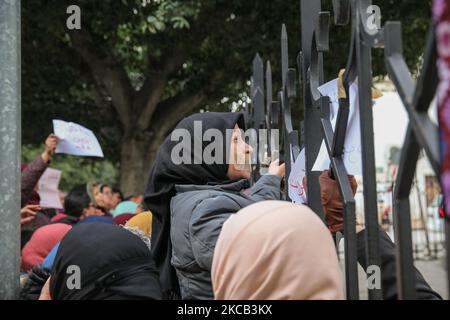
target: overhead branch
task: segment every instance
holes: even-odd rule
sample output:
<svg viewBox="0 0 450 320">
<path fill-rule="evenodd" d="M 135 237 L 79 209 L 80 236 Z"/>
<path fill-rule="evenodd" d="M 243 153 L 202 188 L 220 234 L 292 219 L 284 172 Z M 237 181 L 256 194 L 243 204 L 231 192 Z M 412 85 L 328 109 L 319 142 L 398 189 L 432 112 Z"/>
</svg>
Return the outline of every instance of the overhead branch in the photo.
<svg viewBox="0 0 450 320">
<path fill-rule="evenodd" d="M 147 73 L 147 78 L 142 87 L 137 94 L 134 103 L 135 109 L 139 116 L 137 124 L 137 127 L 144 130 L 151 119 L 164 93 L 169 76 L 180 68 L 186 59 L 186 53 L 181 49 L 178 48 L 170 53 L 165 55 L 159 65 L 152 71 Z"/>
<path fill-rule="evenodd" d="M 68 32 L 73 46 L 90 68 L 92 74 L 97 83 L 103 86 L 112 99 L 112 103 L 119 115 L 122 125 L 126 131 L 131 124 L 130 117 L 131 98 L 133 91 L 129 78 L 123 66 L 115 60 L 111 53 L 106 52 L 102 52 L 102 55 L 97 54 L 98 50 L 98 45 L 94 44 L 91 35 L 85 29 Z"/>
</svg>

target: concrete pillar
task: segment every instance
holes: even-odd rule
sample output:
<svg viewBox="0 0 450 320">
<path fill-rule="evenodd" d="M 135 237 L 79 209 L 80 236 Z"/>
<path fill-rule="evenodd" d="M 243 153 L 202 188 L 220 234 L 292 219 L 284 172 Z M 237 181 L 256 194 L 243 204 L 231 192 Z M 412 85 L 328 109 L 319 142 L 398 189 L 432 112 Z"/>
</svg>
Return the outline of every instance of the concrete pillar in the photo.
<svg viewBox="0 0 450 320">
<path fill-rule="evenodd" d="M 21 62 L 20 55 L 20 0 L 0 0 L 0 7 L 0 299 L 17 299 L 19 292 L 20 235 L 20 172 L 19 168 L 21 140 L 21 93 L 20 66 Z"/>
</svg>

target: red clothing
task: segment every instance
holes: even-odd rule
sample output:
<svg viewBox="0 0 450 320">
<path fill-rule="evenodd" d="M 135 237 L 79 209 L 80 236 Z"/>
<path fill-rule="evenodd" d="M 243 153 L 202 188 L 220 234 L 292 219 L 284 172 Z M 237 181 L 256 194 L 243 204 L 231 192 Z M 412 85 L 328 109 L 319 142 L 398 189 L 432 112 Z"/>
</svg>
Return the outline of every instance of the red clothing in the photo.
<svg viewBox="0 0 450 320">
<path fill-rule="evenodd" d="M 36 230 L 33 234 L 29 242 L 23 247 L 22 253 L 21 270 L 27 272 L 36 264 L 41 264 L 45 258 L 50 252 L 56 244 L 60 242 L 65 235 L 72 227 L 71 225 L 60 223 L 46 225 Z"/>
<path fill-rule="evenodd" d="M 69 217 L 68 216 L 68 215 L 64 213 L 60 213 L 62 212 L 58 213 L 54 216 L 52 217 L 50 222 L 55 222 L 61 219 Z"/>
<path fill-rule="evenodd" d="M 125 214 L 121 214 L 113 218 L 115 226 L 116 225 L 125 225 L 127 221 L 134 217 L 135 215 L 136 214 L 127 213 L 123 213 Z"/>
</svg>

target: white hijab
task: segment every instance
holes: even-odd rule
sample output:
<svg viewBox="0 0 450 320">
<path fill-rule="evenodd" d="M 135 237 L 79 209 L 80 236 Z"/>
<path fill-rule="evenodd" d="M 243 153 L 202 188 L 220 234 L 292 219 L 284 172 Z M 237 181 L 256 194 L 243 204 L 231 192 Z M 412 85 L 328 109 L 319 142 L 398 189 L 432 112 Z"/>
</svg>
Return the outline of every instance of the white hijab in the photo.
<svg viewBox="0 0 450 320">
<path fill-rule="evenodd" d="M 270 300 L 287 299 L 301 300 L 312 299 L 343 299 L 342 277 L 333 240 L 328 230 L 318 216 L 306 206 L 298 205 L 283 201 L 262 201 L 247 207 L 232 215 L 224 224 L 215 248 L 215 252 L 212 266 L 212 282 L 216 299 L 240 299 L 244 300 L 257 299 L 266 299 Z"/>
</svg>

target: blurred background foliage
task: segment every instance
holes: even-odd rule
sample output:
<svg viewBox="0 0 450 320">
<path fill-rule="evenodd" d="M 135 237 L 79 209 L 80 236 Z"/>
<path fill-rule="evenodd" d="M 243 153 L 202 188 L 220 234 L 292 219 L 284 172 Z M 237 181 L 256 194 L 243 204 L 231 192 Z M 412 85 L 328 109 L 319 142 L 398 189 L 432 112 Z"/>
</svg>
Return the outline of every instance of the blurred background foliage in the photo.
<svg viewBox="0 0 450 320">
<path fill-rule="evenodd" d="M 70 191 L 75 185 L 90 181 L 116 186 L 118 179 L 118 170 L 116 165 L 112 162 L 108 160 L 101 160 L 85 157 L 78 157 L 60 154 L 57 154 L 53 156 L 50 167 L 62 171 L 61 180 L 59 185 L 59 189 L 66 192 Z M 43 146 L 22 145 L 22 163 L 29 163 L 41 154 L 43 150 Z"/>
</svg>

